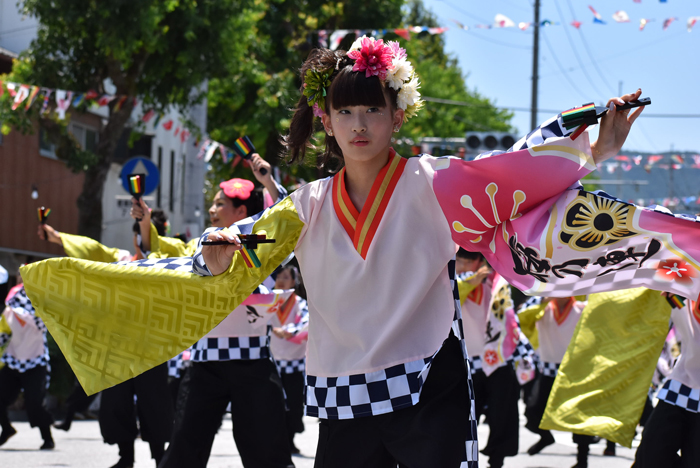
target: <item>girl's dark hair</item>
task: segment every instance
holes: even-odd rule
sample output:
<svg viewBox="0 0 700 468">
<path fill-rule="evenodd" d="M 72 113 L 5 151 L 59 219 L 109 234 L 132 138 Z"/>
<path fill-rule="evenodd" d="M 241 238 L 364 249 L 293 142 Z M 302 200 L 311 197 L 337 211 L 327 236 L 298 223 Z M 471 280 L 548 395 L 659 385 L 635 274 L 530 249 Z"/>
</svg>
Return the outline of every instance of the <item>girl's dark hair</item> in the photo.
<svg viewBox="0 0 700 468">
<path fill-rule="evenodd" d="M 167 216 L 163 210 L 159 208 L 154 208 L 151 212 L 151 222 L 155 227 L 157 231 L 159 236 L 165 236 L 167 231 Z M 140 226 L 138 221 L 135 221 L 132 228 L 134 234 L 140 234 Z"/>
<path fill-rule="evenodd" d="M 231 200 L 234 207 L 237 208 L 242 205 L 246 206 L 247 212 L 247 216 L 253 215 L 263 211 L 264 207 L 264 203 L 263 190 L 261 187 L 257 187 L 253 189 L 248 199 L 244 200 L 237 198 L 231 198 L 226 195 L 222 189 L 222 193 L 230 200 Z"/>
<path fill-rule="evenodd" d="M 299 276 L 299 271 L 296 266 L 290 264 L 286 264 L 288 265 L 280 266 L 278 272 L 277 270 L 277 274 L 278 274 L 284 271 L 289 271 L 290 274 L 296 285 L 300 284 L 299 283 L 300 275 Z"/>
<path fill-rule="evenodd" d="M 477 252 L 468 251 L 465 249 L 460 247 L 456 255 L 458 258 L 462 258 L 470 260 L 479 260 L 483 259 L 483 255 L 481 253 Z"/>
<path fill-rule="evenodd" d="M 311 69 L 318 71 L 332 70 L 331 81 L 325 101 L 325 113 L 330 114 L 331 107 L 337 109 L 350 106 L 370 106 L 383 107 L 387 106 L 385 92 L 389 95 L 392 111 L 397 108 L 397 91 L 387 86 L 376 76 L 366 77 L 364 72 L 353 72 L 354 60 L 350 59 L 344 50 L 313 49 L 301 69 L 302 85 L 300 89 L 302 93 L 293 114 L 288 135 L 281 140 L 288 152 L 288 163 L 303 163 L 307 149 L 320 150 L 311 141 L 314 130 L 314 121 L 313 108 L 308 105 L 307 97 L 303 95 L 304 81 L 307 71 Z M 343 156 L 342 151 L 334 137 L 325 134 L 325 149 L 317 156 L 317 167 L 328 168 L 329 163 L 334 160 L 338 163 L 336 169 L 343 167 Z"/>
</svg>

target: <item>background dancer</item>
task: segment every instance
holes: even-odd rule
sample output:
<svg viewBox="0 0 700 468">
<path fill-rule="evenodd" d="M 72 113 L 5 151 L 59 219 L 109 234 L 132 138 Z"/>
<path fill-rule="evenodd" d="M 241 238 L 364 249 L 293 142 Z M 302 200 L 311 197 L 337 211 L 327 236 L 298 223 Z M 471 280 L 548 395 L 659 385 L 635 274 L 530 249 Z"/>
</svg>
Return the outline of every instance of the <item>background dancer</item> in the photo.
<svg viewBox="0 0 700 468">
<path fill-rule="evenodd" d="M 673 307 L 671 316 L 681 347 L 681 353 L 669 377 L 657 395 L 658 402 L 645 425 L 641 441 L 635 456 L 634 468 L 658 467 L 662 466 L 672 468 L 687 468 L 700 466 L 700 397 L 700 297 L 694 301 L 685 299 L 685 305 Z"/>
<path fill-rule="evenodd" d="M 489 468 L 502 468 L 505 457 L 518 455 L 519 425 L 518 403 L 520 387 L 514 369 L 514 354 L 520 357 L 520 351 L 514 353 L 517 348 L 510 348 L 507 356 L 494 347 L 486 351 L 490 364 L 484 370 L 485 344 L 512 339 L 515 332 L 519 338 L 520 332 L 519 327 L 508 334 L 507 326 L 494 328 L 494 325 L 506 321 L 505 313 L 511 314 L 514 318 L 510 296 L 510 286 L 492 271 L 480 253 L 467 251 L 460 247 L 458 252 L 456 265 L 458 277 L 458 284 L 463 311 L 463 322 L 467 347 L 471 354 L 472 378 L 474 382 L 476 417 L 479 421 L 481 414 L 486 414 L 489 427 L 489 440 L 482 452 L 489 457 Z"/>
<path fill-rule="evenodd" d="M 184 467 L 206 467 L 214 439 L 229 403 L 233 425 L 233 435 L 244 466 L 252 468 L 262 467 L 281 468 L 292 466 L 291 453 L 286 427 L 284 396 L 280 377 L 272 360 L 269 345 L 269 327 L 246 315 L 245 307 L 234 311 L 206 336 L 191 347 L 191 365 L 181 383 L 175 427 L 167 453 L 159 468 Z M 253 182 L 243 179 L 232 179 L 221 184 L 209 211 L 212 226 L 227 227 L 263 210 L 262 191 L 254 188 Z M 269 163 L 256 155 L 251 165 L 254 174 L 275 200 L 286 195 L 286 191 L 273 180 Z M 141 198 L 141 204 L 132 208 L 132 217 L 141 218 L 141 233 L 149 233 L 147 208 Z M 147 252 L 150 259 L 169 255 L 156 249 L 150 239 L 143 235 L 143 247 Z M 258 292 L 264 293 L 269 290 L 261 285 Z M 261 167 L 266 169 L 265 176 L 260 173 Z"/>
<path fill-rule="evenodd" d="M 285 392 L 287 408 L 287 430 L 293 455 L 300 453 L 293 441 L 295 434 L 304 432 L 303 416 L 304 412 L 304 388 L 306 341 L 308 334 L 308 306 L 305 299 L 295 294 L 287 301 L 291 301 L 290 306 L 286 304 L 282 309 L 290 311 L 272 318 L 273 327 L 271 341 L 271 348 L 282 382 Z M 278 270 L 275 279 L 275 289 L 299 289 L 301 279 L 297 268 L 292 265 L 285 265 Z"/>
<path fill-rule="evenodd" d="M 8 408 L 17 398 L 24 389 L 24 400 L 30 426 L 39 428 L 43 442 L 41 450 L 52 450 L 55 446 L 51 433 L 52 418 L 44 406 L 44 402 L 50 370 L 49 363 L 49 355 L 46 337 L 47 330 L 42 320 L 36 314 L 31 302 L 27 296 L 22 283 L 10 289 L 5 301 L 5 307 L 0 320 L 0 347 L 7 345 L 1 360 L 5 365 L 0 370 L 0 426 L 2 430 L 0 434 L 0 446 L 4 445 L 17 432 L 10 422 L 8 415 Z"/>
</svg>

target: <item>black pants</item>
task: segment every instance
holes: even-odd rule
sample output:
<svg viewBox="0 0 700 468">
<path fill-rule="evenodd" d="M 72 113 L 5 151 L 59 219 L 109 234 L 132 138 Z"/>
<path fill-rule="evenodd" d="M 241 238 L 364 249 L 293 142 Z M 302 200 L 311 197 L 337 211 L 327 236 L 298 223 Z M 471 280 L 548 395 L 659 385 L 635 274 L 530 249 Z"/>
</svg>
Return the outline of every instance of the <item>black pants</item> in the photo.
<svg viewBox="0 0 700 468">
<path fill-rule="evenodd" d="M 67 418 L 72 420 L 75 413 L 82 413 L 86 411 L 97 396 L 97 394 L 95 394 L 88 396 L 85 392 L 80 384 L 76 381 L 75 385 L 71 393 L 66 400 L 66 406 Z"/>
<path fill-rule="evenodd" d="M 287 411 L 286 416 L 288 436 L 291 444 L 296 433 L 302 433 L 304 430 L 303 416 L 304 410 L 304 389 L 305 385 L 304 372 L 295 372 L 291 373 L 283 373 L 280 375 L 286 396 Z"/>
<path fill-rule="evenodd" d="M 155 444 L 165 444 L 170 438 L 173 425 L 173 409 L 167 384 L 167 369 L 166 364 L 162 364 L 134 378 L 103 391 L 101 399 L 99 418 L 100 427 L 104 441 L 109 444 L 132 444 L 139 433 L 139 428 L 142 440 Z M 138 398 L 134 409 L 134 394 Z M 136 418 L 138 414 L 139 427 L 137 427 Z"/>
<path fill-rule="evenodd" d="M 5 429 L 11 427 L 8 415 L 7 409 L 17 398 L 23 388 L 24 394 L 25 407 L 31 427 L 48 428 L 54 420 L 42 404 L 46 393 L 47 371 L 46 366 L 38 366 L 21 373 L 6 366 L 0 370 L 0 428 Z"/>
<path fill-rule="evenodd" d="M 546 376 L 540 373 L 534 381 L 530 397 L 526 403 L 525 415 L 527 420 L 525 427 L 532 432 L 541 436 L 549 432 L 549 431 L 538 428 L 545 411 L 547 402 L 553 386 L 555 378 Z"/>
<path fill-rule="evenodd" d="M 243 465 L 247 468 L 282 468 L 293 467 L 286 425 L 284 399 L 281 382 L 274 363 L 268 359 L 201 362 L 193 362 L 180 386 L 180 396 L 187 396 L 178 411 L 171 441 L 160 468 L 202 468 L 206 466 L 215 436 L 227 407 L 231 402 L 231 416 L 233 424 L 233 434 Z"/>
<path fill-rule="evenodd" d="M 386 414 L 353 419 L 335 420 L 321 419 L 319 430 L 319 439 L 314 468 L 394 468 L 398 465 L 402 468 L 459 468 L 465 449 L 465 441 L 470 429 L 469 413 L 471 405 L 465 363 L 458 340 L 451 335 L 433 361 L 430 372 L 417 405 Z"/>
<path fill-rule="evenodd" d="M 489 437 L 488 442 L 482 453 L 496 460 L 503 460 L 506 456 L 517 456 L 519 443 L 519 420 L 518 403 L 520 387 L 513 367 L 509 364 L 495 370 L 491 375 L 487 376 L 481 370 L 474 373 L 473 377 L 475 396 L 475 406 L 477 421 L 483 413 L 487 415 L 489 428 Z"/>
<path fill-rule="evenodd" d="M 660 467 L 677 468 L 697 468 L 700 464 L 700 414 L 688 411 L 680 407 L 660 401 L 653 410 L 645 426 L 640 444 L 636 452 L 634 468 Z M 681 456 L 676 455 L 680 449 Z"/>
</svg>

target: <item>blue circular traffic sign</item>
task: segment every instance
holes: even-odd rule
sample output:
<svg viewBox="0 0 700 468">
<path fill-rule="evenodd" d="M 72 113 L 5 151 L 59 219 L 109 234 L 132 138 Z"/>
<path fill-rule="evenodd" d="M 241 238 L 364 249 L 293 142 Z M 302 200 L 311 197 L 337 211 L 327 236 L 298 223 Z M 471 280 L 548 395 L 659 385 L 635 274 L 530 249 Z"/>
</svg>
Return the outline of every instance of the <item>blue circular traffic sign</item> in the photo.
<svg viewBox="0 0 700 468">
<path fill-rule="evenodd" d="M 160 180 L 160 176 L 158 168 L 150 159 L 143 157 L 134 157 L 125 162 L 121 171 L 120 176 L 124 190 L 130 193 L 128 176 L 131 174 L 145 174 L 145 186 L 144 195 L 147 195 L 151 193 L 158 187 Z"/>
</svg>

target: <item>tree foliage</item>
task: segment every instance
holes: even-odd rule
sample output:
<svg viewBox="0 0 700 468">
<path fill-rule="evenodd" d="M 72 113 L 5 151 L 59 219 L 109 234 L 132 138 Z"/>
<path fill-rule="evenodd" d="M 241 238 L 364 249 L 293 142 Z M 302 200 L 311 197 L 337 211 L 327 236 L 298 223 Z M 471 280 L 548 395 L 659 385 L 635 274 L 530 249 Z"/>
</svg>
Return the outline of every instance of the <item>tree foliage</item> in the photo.
<svg viewBox="0 0 700 468">
<path fill-rule="evenodd" d="M 183 110 L 203 97 L 202 83 L 226 73 L 229 54 L 238 48 L 244 48 L 252 19 L 239 13 L 250 8 L 257 0 L 140 0 L 136 2 L 121 0 L 26 0 L 20 4 L 23 13 L 37 18 L 39 25 L 38 34 L 27 51 L 23 52 L 11 75 L 3 79 L 50 88 L 82 92 L 93 90 L 100 94 L 106 93 L 106 83 L 110 83 L 117 89 L 113 94 L 130 96 L 118 111 L 112 105 L 109 117 L 99 132 L 98 143 L 94 154 L 86 154 L 68 134 L 65 123 L 38 115 L 39 106 L 35 105 L 27 112 L 11 112 L 7 96 L 0 102 L 0 117 L 6 126 L 25 132 L 33 131 L 35 119 L 48 131 L 58 148 L 57 155 L 73 169 L 85 171 L 86 175 L 82 193 L 78 201 L 80 233 L 98 239 L 101 234 L 103 185 L 119 139 L 127 126 L 134 126 L 129 120 L 134 106 L 132 97 L 137 97 L 146 107 L 161 111 L 170 106 Z"/>
<path fill-rule="evenodd" d="M 299 97 L 299 68 L 311 49 L 319 45 L 315 29 L 389 29 L 412 25 L 438 26 L 435 16 L 424 8 L 421 0 L 372 2 L 353 2 L 342 0 L 335 2 L 270 0 L 258 12 L 251 49 L 246 52 L 246 59 L 231 62 L 231 72 L 225 79 L 211 80 L 209 91 L 209 131 L 213 139 L 228 145 L 244 133 L 251 137 L 259 153 L 274 164 L 279 164 L 283 171 L 307 181 L 327 175 L 315 168 L 313 154 L 307 166 L 286 166 L 280 156 L 282 149 L 278 137 L 288 129 L 291 112 Z M 425 108 L 403 128 L 397 137 L 400 141 L 412 140 L 418 142 L 423 137 L 458 137 L 471 130 L 492 130 L 509 131 L 511 114 L 495 108 L 492 101 L 466 88 L 464 75 L 455 58 L 446 54 L 442 35 L 431 35 L 427 33 L 411 34 L 412 39 L 407 41 L 390 32 L 385 35 L 385 40 L 399 40 L 404 47 L 422 82 L 421 93 L 425 96 L 467 102 L 473 106 L 463 107 L 427 102 Z M 220 181 L 232 177 L 252 178 L 252 174 L 242 164 L 233 169 L 218 158 L 211 162 L 208 185 L 212 195 Z M 339 47 L 347 49 L 356 37 L 349 33 Z M 410 148 L 398 146 L 398 151 L 409 156 Z"/>
</svg>

